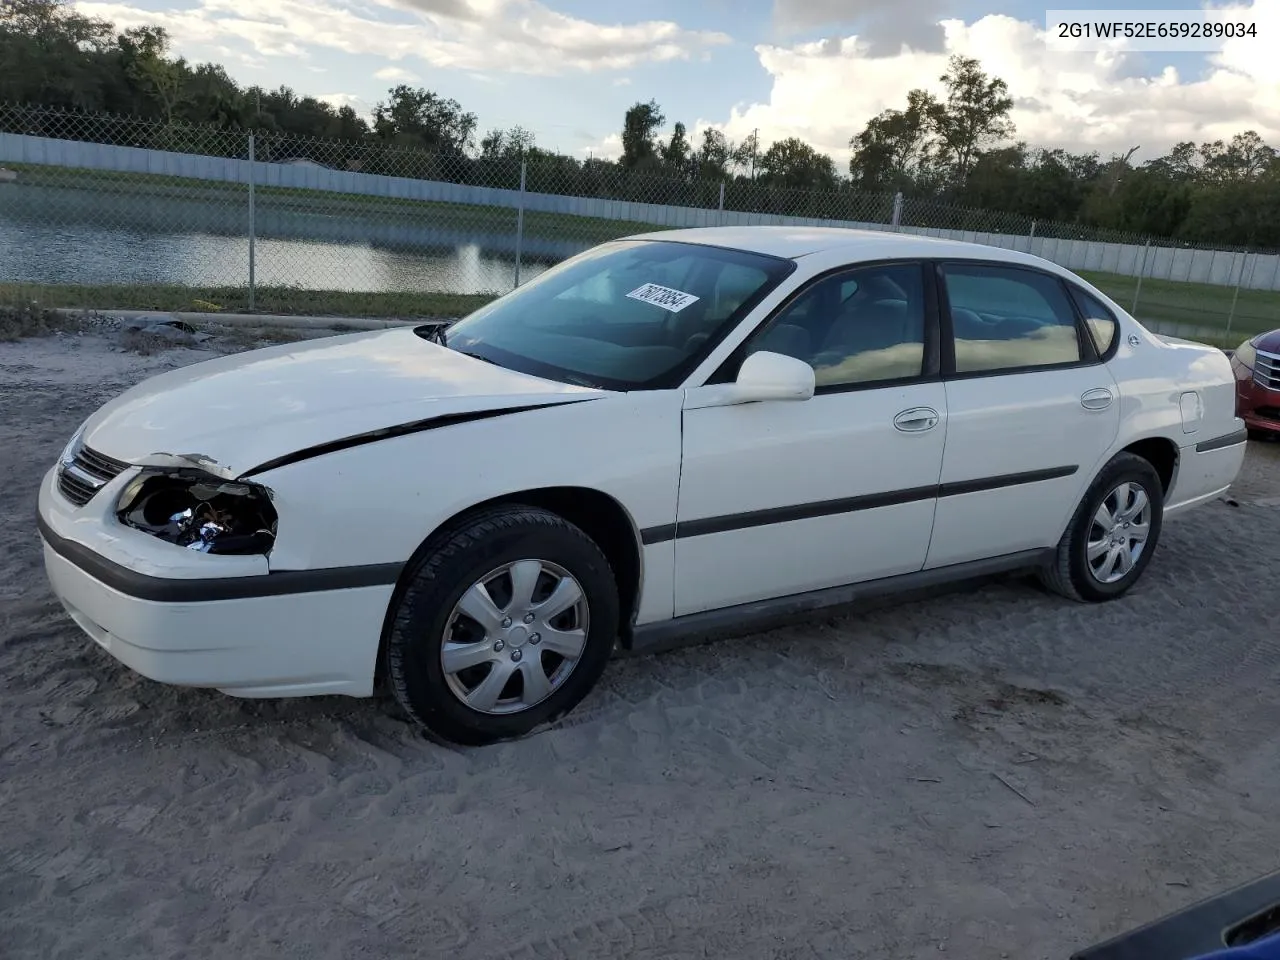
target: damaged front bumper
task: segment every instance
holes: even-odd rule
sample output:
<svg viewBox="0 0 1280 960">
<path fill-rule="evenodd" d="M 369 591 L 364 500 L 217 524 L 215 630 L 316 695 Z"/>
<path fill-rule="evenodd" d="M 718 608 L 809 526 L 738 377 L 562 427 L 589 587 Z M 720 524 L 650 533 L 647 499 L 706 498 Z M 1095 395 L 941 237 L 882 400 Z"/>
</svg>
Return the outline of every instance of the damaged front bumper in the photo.
<svg viewBox="0 0 1280 960">
<path fill-rule="evenodd" d="M 186 482 L 192 465 L 128 466 L 98 488 L 84 505 L 71 502 L 59 488 L 60 463 L 48 471 L 39 491 L 39 523 L 49 584 L 72 618 L 97 644 L 135 671 L 160 682 L 214 688 L 237 696 L 264 697 L 336 694 L 363 696 L 371 695 L 379 634 L 399 568 L 273 571 L 266 553 L 220 553 L 183 545 L 129 525 L 118 514 L 122 493 L 152 469 L 171 480 L 174 472 Z M 217 504 L 215 496 L 244 495 L 219 489 L 224 485 L 203 473 L 201 481 L 216 495 L 200 502 Z"/>
<path fill-rule="evenodd" d="M 56 468 L 59 492 L 78 509 L 108 503 L 121 523 L 163 541 L 202 553 L 256 555 L 269 553 L 277 536 L 278 519 L 269 487 L 236 478 L 232 472 L 209 457 L 198 454 L 155 453 L 132 465 L 91 449 L 83 442 L 83 426 L 66 445 Z M 127 474 L 123 488 L 112 482 Z"/>
</svg>

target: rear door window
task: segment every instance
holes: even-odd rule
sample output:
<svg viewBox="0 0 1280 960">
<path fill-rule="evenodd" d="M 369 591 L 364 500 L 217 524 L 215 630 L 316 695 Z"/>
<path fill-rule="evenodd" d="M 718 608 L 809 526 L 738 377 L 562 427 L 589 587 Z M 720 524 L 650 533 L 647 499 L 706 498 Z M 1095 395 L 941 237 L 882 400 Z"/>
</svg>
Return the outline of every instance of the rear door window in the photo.
<svg viewBox="0 0 1280 960">
<path fill-rule="evenodd" d="M 943 271 L 949 304 L 957 373 L 995 372 L 1078 363 L 1083 359 L 1074 310 L 1062 284 L 1054 277 L 1034 270 L 977 264 L 958 263 L 945 265 Z"/>
</svg>

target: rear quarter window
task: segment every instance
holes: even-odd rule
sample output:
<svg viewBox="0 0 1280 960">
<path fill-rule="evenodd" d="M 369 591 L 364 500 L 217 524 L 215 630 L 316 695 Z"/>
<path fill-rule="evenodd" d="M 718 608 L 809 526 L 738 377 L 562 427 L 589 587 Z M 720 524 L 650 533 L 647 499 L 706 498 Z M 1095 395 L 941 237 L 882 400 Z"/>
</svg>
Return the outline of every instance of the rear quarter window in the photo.
<svg viewBox="0 0 1280 960">
<path fill-rule="evenodd" d="M 1070 293 L 1084 319 L 1088 330 L 1099 356 L 1105 356 L 1115 341 L 1118 334 L 1119 324 L 1113 313 L 1095 297 L 1078 287 L 1068 284 Z"/>
</svg>

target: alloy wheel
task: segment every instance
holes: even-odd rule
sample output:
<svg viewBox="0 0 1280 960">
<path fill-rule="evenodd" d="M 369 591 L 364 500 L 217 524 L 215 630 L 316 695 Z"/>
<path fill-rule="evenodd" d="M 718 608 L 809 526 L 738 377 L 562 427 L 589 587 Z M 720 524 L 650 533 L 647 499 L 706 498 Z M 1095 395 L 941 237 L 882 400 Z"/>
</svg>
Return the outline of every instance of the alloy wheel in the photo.
<svg viewBox="0 0 1280 960">
<path fill-rule="evenodd" d="M 545 560 L 521 559 L 492 570 L 464 591 L 446 622 L 440 654 L 444 677 L 451 692 L 465 705 L 478 712 L 498 715 L 522 712 L 545 700 L 567 680 L 584 652 L 589 628 L 589 609 L 583 586 L 563 567 Z"/>
<path fill-rule="evenodd" d="M 1112 584 L 1124 578 L 1133 570 L 1145 550 L 1150 531 L 1152 507 L 1147 491 L 1138 483 L 1124 482 L 1111 491 L 1102 501 L 1094 515 L 1087 539 L 1087 560 L 1091 574 L 1099 583 Z"/>
</svg>

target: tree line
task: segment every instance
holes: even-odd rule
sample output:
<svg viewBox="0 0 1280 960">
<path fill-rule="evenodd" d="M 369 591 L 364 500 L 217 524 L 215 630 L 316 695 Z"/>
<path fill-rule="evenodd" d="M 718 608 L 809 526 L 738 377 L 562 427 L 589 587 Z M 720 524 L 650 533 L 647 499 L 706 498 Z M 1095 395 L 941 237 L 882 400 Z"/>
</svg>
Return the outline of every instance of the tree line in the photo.
<svg viewBox="0 0 1280 960">
<path fill-rule="evenodd" d="M 1255 131 L 1243 131 L 1228 141 L 1178 143 L 1167 155 L 1136 165 L 1131 158 L 1140 147 L 1112 156 L 1031 147 L 1015 138 L 1012 96 L 1004 80 L 986 73 L 976 58 L 951 57 L 937 93 L 912 89 L 901 108 L 885 110 L 851 137 L 848 171 L 839 170 L 833 158 L 794 136 L 763 146 L 755 134 L 735 143 L 717 129 L 705 129 L 695 141 L 680 121 L 662 138 L 668 119 L 656 101 L 635 102 L 624 114 L 619 159 L 577 158 L 540 148 L 531 132 L 520 127 L 479 133 L 478 117 L 451 98 L 407 85 L 392 86 L 366 119 L 350 108 L 282 88 L 241 87 L 219 64 L 193 64 L 171 54 L 168 35 L 157 25 L 118 30 L 112 23 L 79 13 L 68 0 L 0 0 L 0 103 L 50 108 L 39 112 L 0 111 L 0 130 L 221 155 L 240 155 L 246 138 L 228 134 L 254 132 L 260 160 L 304 159 L 340 169 L 510 187 L 514 160 L 526 161 L 527 190 L 611 198 L 839 219 L 886 221 L 892 214 L 894 193 L 904 195 L 903 223 L 1007 232 L 1038 226 L 1041 233 L 1101 230 L 1166 237 L 1206 244 L 1280 247 L 1280 159 Z M 78 121 L 86 113 L 132 118 L 107 125 Z"/>
</svg>

